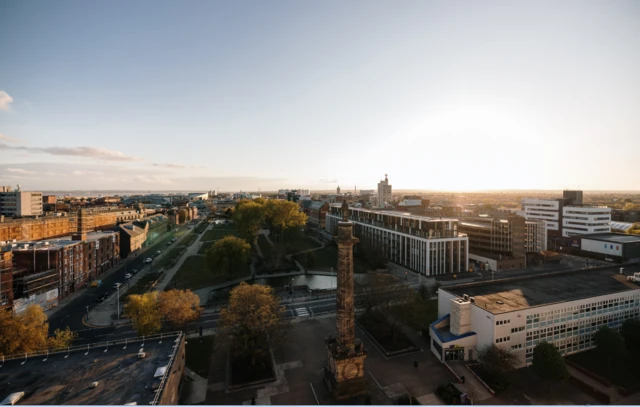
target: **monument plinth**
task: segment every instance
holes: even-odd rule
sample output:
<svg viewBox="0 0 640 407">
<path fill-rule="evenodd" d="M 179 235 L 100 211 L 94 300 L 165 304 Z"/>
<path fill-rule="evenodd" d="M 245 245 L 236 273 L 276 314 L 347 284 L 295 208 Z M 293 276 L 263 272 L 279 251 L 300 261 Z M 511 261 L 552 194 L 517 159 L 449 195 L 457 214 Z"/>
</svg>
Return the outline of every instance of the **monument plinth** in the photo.
<svg viewBox="0 0 640 407">
<path fill-rule="evenodd" d="M 353 236 L 353 224 L 348 219 L 348 205 L 345 201 L 342 206 L 343 219 L 338 225 L 338 234 L 335 239 L 338 247 L 336 314 L 336 337 L 329 337 L 326 341 L 328 359 L 325 369 L 325 380 L 335 399 L 345 399 L 355 397 L 366 393 L 366 384 L 364 368 L 364 361 L 366 354 L 363 344 L 355 336 L 354 289 L 353 260 L 353 247 L 359 240 Z"/>
</svg>

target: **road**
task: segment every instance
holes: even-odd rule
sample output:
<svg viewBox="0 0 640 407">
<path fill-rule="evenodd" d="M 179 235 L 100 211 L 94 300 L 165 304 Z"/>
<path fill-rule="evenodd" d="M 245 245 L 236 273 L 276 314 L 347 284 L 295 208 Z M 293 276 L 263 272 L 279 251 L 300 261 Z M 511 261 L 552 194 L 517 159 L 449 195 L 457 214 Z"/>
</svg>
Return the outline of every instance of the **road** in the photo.
<svg viewBox="0 0 640 407">
<path fill-rule="evenodd" d="M 102 279 L 102 286 L 98 288 L 87 288 L 82 290 L 86 291 L 66 305 L 49 318 L 49 329 L 51 334 L 57 329 L 63 329 L 68 326 L 72 331 L 80 331 L 87 327 L 81 322 L 87 311 L 88 306 L 90 311 L 98 304 L 96 301 L 97 297 L 107 292 L 110 296 L 115 294 L 113 287 L 115 282 L 125 283 L 125 274 L 132 271 L 133 269 L 142 270 L 145 264 L 143 263 L 144 259 L 149 257 L 154 258 L 156 251 L 168 249 L 166 244 L 174 235 L 176 231 L 171 231 L 164 235 L 159 239 L 149 249 L 135 257 L 124 260 L 118 266 L 120 269 L 111 274 L 106 277 L 100 275 L 99 279 Z M 173 244 L 179 244 L 179 240 L 177 242 Z"/>
<path fill-rule="evenodd" d="M 82 345 L 90 343 L 116 340 L 120 339 L 136 337 L 137 333 L 131 324 L 112 327 L 94 328 L 86 329 L 86 326 L 77 331 L 78 337 L 73 344 L 76 345 Z M 291 319 L 299 317 L 309 317 L 326 314 L 334 313 L 336 308 L 336 303 L 335 298 L 328 298 L 326 299 L 314 300 L 302 303 L 290 304 L 283 304 L 284 308 L 282 315 L 284 318 Z M 221 315 L 216 312 L 209 312 L 204 314 L 198 321 L 191 323 L 187 326 L 187 331 L 197 331 L 200 326 L 204 329 L 215 328 Z"/>
</svg>

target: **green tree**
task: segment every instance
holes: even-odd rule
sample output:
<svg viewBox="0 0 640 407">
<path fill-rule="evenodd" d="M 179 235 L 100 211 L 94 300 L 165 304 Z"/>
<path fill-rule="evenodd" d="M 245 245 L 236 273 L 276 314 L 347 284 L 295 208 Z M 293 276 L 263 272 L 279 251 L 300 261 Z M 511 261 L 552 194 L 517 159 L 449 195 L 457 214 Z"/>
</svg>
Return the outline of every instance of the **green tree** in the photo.
<svg viewBox="0 0 640 407">
<path fill-rule="evenodd" d="M 233 219 L 236 225 L 236 228 L 242 238 L 251 243 L 254 239 L 258 231 L 264 224 L 266 213 L 264 205 L 252 202 L 239 203 L 233 216 Z"/>
<path fill-rule="evenodd" d="M 218 274 L 229 275 L 243 269 L 248 262 L 249 262 L 251 247 L 247 242 L 234 236 L 227 236 L 215 242 L 211 248 L 206 252 L 207 265 L 214 273 Z"/>
<path fill-rule="evenodd" d="M 532 366 L 537 375 L 548 383 L 548 393 L 550 390 L 551 383 L 564 380 L 568 378 L 568 371 L 564 360 L 556 347 L 552 344 L 548 342 L 541 342 L 534 348 L 532 360 Z"/>
<path fill-rule="evenodd" d="M 625 321 L 622 326 L 621 330 L 621 334 L 624 339 L 626 346 L 627 350 L 636 356 L 640 356 L 640 320 L 634 318 L 630 318 Z"/>
<path fill-rule="evenodd" d="M 253 366 L 259 361 L 268 357 L 269 348 L 268 343 L 275 346 L 282 341 L 286 332 L 286 324 L 281 317 L 282 308 L 279 299 L 275 294 L 272 287 L 260 285 L 250 285 L 243 282 L 230 291 L 228 307 L 223 308 L 220 314 L 219 326 L 221 343 L 229 349 L 235 357 L 246 359 L 249 365 Z"/>
<path fill-rule="evenodd" d="M 492 375 L 503 378 L 508 373 L 514 370 L 518 363 L 518 359 L 516 355 L 508 350 L 505 349 L 494 344 L 490 344 L 482 348 L 478 352 L 478 360 L 480 361 L 487 372 Z"/>
<path fill-rule="evenodd" d="M 623 355 L 625 350 L 625 343 L 621 334 L 617 331 L 606 326 L 602 326 L 597 331 L 593 338 L 597 350 L 602 356 L 607 358 L 609 371 L 611 374 L 611 369 L 612 361 Z"/>
<path fill-rule="evenodd" d="M 125 313 L 130 317 L 135 328 L 140 336 L 149 335 L 156 333 L 161 329 L 162 323 L 161 324 L 162 316 L 159 308 L 158 295 L 157 290 L 139 295 L 129 295 L 125 307 Z"/>
</svg>

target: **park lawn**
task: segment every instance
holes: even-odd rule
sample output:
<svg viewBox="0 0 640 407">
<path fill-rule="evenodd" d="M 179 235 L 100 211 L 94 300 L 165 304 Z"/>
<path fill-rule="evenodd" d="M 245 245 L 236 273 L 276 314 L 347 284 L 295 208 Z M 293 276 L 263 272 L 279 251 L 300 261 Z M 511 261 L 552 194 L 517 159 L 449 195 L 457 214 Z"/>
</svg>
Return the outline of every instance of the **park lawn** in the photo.
<svg viewBox="0 0 640 407">
<path fill-rule="evenodd" d="M 216 241 L 203 241 L 203 243 L 198 251 L 198 254 L 205 255 L 207 251 L 211 248 Z"/>
<path fill-rule="evenodd" d="M 140 278 L 133 286 L 128 289 L 126 293 L 124 293 L 120 296 L 121 300 L 125 300 L 129 295 L 136 294 L 144 294 L 147 290 L 147 286 L 160 277 L 161 273 L 157 272 L 150 272 Z"/>
<path fill-rule="evenodd" d="M 327 244 L 324 248 L 313 251 L 316 260 L 314 266 L 309 269 L 316 269 L 320 270 L 325 269 L 329 270 L 332 266 L 334 270 L 336 270 L 337 264 L 337 246 L 334 244 Z M 354 273 L 366 273 L 373 269 L 354 254 L 354 256 Z M 306 260 L 304 254 L 299 256 L 298 261 L 300 261 L 306 269 Z"/>
<path fill-rule="evenodd" d="M 303 251 L 317 248 L 321 247 L 321 244 L 315 240 L 305 236 L 301 235 L 302 236 L 296 236 L 282 242 L 285 245 L 287 254 L 294 254 Z"/>
<path fill-rule="evenodd" d="M 201 255 L 194 255 L 186 258 L 182 265 L 166 288 L 167 290 L 175 288 L 180 289 L 189 289 L 194 290 L 208 287 L 245 276 L 250 275 L 250 265 L 248 264 L 242 270 L 230 275 L 219 275 L 212 272 L 207 266 L 205 256 Z"/>
<path fill-rule="evenodd" d="M 214 345 L 214 335 L 192 338 L 188 340 L 185 346 L 186 353 L 185 366 L 200 376 L 206 379 L 208 378 L 209 368 Z"/>
<path fill-rule="evenodd" d="M 238 233 L 236 229 L 232 226 L 215 226 L 214 228 L 206 231 L 202 237 L 202 241 L 210 241 L 222 239 L 224 237 L 229 235 L 238 237 Z"/>
<path fill-rule="evenodd" d="M 592 372 L 618 386 L 623 387 L 632 393 L 640 389 L 640 372 L 637 367 L 639 362 L 638 358 L 629 355 L 616 360 L 612 360 L 611 365 L 611 369 L 609 372 L 609 366 L 608 359 L 602 355 L 595 349 L 589 350 L 573 354 L 565 357 L 570 361 Z"/>
<path fill-rule="evenodd" d="M 160 260 L 157 265 L 158 268 L 165 268 L 174 262 L 181 254 L 183 250 L 182 245 L 177 246 L 173 247 L 167 252 L 164 255 Z"/>
<path fill-rule="evenodd" d="M 272 246 L 267 239 L 263 234 L 259 234 L 257 240 L 264 259 L 271 259 L 273 255 L 273 248 Z"/>
</svg>

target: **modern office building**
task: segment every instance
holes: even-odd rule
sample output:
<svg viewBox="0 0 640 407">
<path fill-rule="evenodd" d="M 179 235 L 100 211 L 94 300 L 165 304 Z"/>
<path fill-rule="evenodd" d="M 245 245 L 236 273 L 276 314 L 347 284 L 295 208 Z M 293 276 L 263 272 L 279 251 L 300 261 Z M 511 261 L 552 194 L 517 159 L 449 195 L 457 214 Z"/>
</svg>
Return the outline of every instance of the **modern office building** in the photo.
<svg viewBox="0 0 640 407">
<path fill-rule="evenodd" d="M 545 221 L 541 220 L 525 220 L 525 252 L 530 253 L 539 253 L 547 250 L 547 230 Z"/>
<path fill-rule="evenodd" d="M 43 214 L 43 197 L 41 192 L 31 192 L 18 189 L 14 191 L 9 187 L 3 187 L 4 192 L 0 192 L 0 215 L 16 217 L 39 216 Z"/>
<path fill-rule="evenodd" d="M 611 208 L 587 205 L 583 204 L 582 191 L 563 191 L 563 198 L 557 199 L 523 199 L 521 204 L 526 220 L 543 220 L 546 224 L 548 238 L 567 238 L 579 234 L 610 232 Z"/>
<path fill-rule="evenodd" d="M 479 350 L 489 345 L 494 344 L 512 352 L 517 356 L 520 367 L 531 364 L 533 350 L 538 343 L 545 341 L 553 343 L 563 356 L 594 348 L 593 337 L 600 327 L 605 326 L 617 329 L 628 319 L 640 317 L 640 286 L 627 281 L 627 276 L 619 273 L 618 267 L 603 269 L 590 269 L 515 278 L 500 282 L 474 283 L 438 289 L 438 319 L 430 325 L 431 351 L 441 360 L 475 360 Z"/>
<path fill-rule="evenodd" d="M 384 208 L 385 204 L 390 204 L 392 201 L 392 187 L 389 183 L 388 176 L 389 175 L 385 174 L 385 179 L 378 183 L 377 194 L 378 197 L 376 205 Z"/>
<path fill-rule="evenodd" d="M 355 224 L 354 230 L 357 237 L 362 241 L 366 239 L 373 245 L 378 247 L 386 253 L 389 260 L 424 275 L 430 276 L 451 273 L 463 272 L 468 270 L 468 239 L 466 235 L 458 231 L 458 221 L 454 219 L 433 218 L 392 211 L 380 211 L 349 207 L 348 219 Z M 342 208 L 338 205 L 331 205 L 326 216 L 326 231 L 334 235 L 337 233 L 338 222 L 342 219 Z"/>
</svg>

